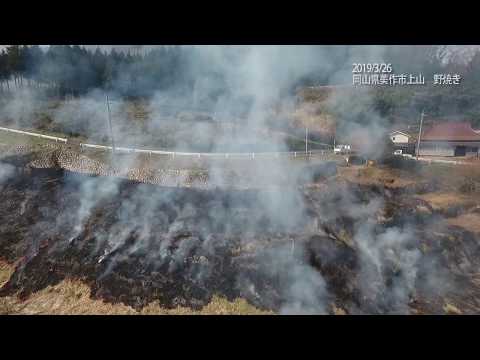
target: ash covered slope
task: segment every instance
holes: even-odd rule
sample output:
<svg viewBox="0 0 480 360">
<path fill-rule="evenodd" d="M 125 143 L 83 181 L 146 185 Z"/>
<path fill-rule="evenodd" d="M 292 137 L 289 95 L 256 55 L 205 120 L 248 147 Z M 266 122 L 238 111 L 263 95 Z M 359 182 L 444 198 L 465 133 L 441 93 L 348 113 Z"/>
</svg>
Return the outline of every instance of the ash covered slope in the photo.
<svg viewBox="0 0 480 360">
<path fill-rule="evenodd" d="M 438 229 L 438 214 L 420 211 L 420 204 L 402 193 L 369 186 L 328 182 L 319 189 L 257 191 L 252 190 L 220 191 L 160 187 L 121 179 L 87 176 L 58 169 L 33 169 L 30 175 L 19 173 L 14 166 L 2 164 L 2 187 L 0 207 L 0 257 L 16 264 L 16 270 L 1 291 L 1 295 L 16 294 L 23 298 L 65 278 L 78 278 L 91 286 L 93 297 L 131 305 L 138 309 L 157 299 L 165 307 L 187 306 L 200 309 L 216 294 L 232 299 L 242 297 L 259 308 L 272 309 L 281 313 L 328 313 L 339 307 L 349 313 L 442 313 L 446 297 L 465 313 L 478 312 L 478 289 L 473 280 L 478 268 L 478 236 L 456 228 Z M 280 207 L 275 200 L 284 197 Z"/>
</svg>

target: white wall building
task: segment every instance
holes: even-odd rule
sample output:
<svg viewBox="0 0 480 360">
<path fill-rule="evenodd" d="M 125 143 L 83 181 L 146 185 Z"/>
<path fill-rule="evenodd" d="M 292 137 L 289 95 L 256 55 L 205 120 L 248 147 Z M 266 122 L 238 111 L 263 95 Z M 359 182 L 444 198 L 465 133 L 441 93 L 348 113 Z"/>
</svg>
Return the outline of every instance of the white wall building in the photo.
<svg viewBox="0 0 480 360">
<path fill-rule="evenodd" d="M 402 150 L 403 153 L 413 153 L 415 149 L 415 137 L 407 132 L 406 131 L 394 130 L 396 131 L 392 131 L 389 135 L 390 139 L 394 145 L 395 150 Z"/>
</svg>

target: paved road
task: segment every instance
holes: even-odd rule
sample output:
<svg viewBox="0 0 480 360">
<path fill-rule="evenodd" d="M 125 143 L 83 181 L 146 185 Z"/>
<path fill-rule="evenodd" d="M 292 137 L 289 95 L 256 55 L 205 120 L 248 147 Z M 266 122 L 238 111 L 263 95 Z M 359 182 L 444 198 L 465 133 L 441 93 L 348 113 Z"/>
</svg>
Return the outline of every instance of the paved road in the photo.
<svg viewBox="0 0 480 360">
<path fill-rule="evenodd" d="M 302 157 L 323 157 L 326 159 L 334 154 L 332 150 L 312 150 L 307 152 L 303 151 L 277 152 L 253 152 L 231 153 L 216 153 L 194 152 L 183 152 L 163 150 L 153 149 L 145 149 L 121 147 L 115 147 L 115 152 L 122 153 L 140 153 L 150 155 L 165 155 L 173 157 L 213 158 L 225 159 L 234 158 L 249 158 L 253 159 L 257 158 Z M 45 135 L 33 132 L 30 132 L 8 128 L 0 127 L 0 131 L 16 133 L 28 136 L 32 136 L 67 144 L 68 140 L 67 138 L 57 137 Z M 83 149 L 98 149 L 108 151 L 112 151 L 112 147 L 103 145 L 96 144 L 80 143 L 80 147 Z"/>
</svg>

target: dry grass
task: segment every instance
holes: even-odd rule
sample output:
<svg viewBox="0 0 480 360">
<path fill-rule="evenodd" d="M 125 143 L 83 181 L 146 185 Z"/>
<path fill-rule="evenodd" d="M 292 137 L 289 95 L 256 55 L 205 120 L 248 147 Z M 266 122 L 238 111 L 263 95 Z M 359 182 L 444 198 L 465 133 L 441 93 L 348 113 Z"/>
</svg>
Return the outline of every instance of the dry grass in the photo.
<svg viewBox="0 0 480 360">
<path fill-rule="evenodd" d="M 0 261 L 0 288 L 7 282 L 13 272 L 14 268 L 13 266 L 1 260 Z M 12 302 L 10 298 L 8 298 L 0 297 L 0 315 L 5 314 L 10 314 L 14 312 L 14 310 L 12 307 Z"/>
<path fill-rule="evenodd" d="M 0 288 L 7 282 L 14 270 L 13 266 L 5 262 L 0 260 Z"/>
<path fill-rule="evenodd" d="M 0 130 L 0 144 L 8 146 L 23 145 L 27 145 L 32 146 L 41 145 L 53 142 L 50 140 L 19 134 L 4 131 Z"/>
<path fill-rule="evenodd" d="M 463 228 L 466 230 L 480 234 L 480 214 L 477 214 L 472 213 L 468 214 L 464 214 L 457 217 L 448 219 L 447 222 L 450 225 L 458 226 Z"/>
<path fill-rule="evenodd" d="M 445 303 L 443 310 L 444 310 L 446 314 L 453 315 L 460 315 L 462 314 L 461 310 L 460 310 L 455 306 L 449 303 Z"/>
<path fill-rule="evenodd" d="M 428 202 L 434 210 L 445 210 L 455 206 L 472 207 L 476 205 L 480 205 L 480 196 L 476 194 L 469 196 L 462 194 L 458 192 L 436 192 L 432 193 L 429 193 L 415 196 L 416 197 Z"/>
<path fill-rule="evenodd" d="M 359 166 L 339 167 L 338 170 L 339 178 L 365 185 L 384 185 L 390 187 L 404 187 L 413 184 L 417 181 L 403 171 L 382 167 L 371 166 L 373 167 L 366 167 L 361 165 Z"/>
<path fill-rule="evenodd" d="M 425 179 L 434 179 L 440 182 L 445 188 L 449 188 L 455 191 L 459 190 L 466 180 L 470 180 L 476 182 L 480 182 L 480 164 L 464 165 L 431 164 L 422 166 L 420 170 L 415 175 Z"/>
<path fill-rule="evenodd" d="M 318 132 L 324 134 L 333 134 L 335 126 L 335 121 L 334 117 L 326 112 L 321 104 L 317 103 L 304 103 L 300 104 L 292 115 L 291 113 L 293 119 L 292 125 L 303 129 L 307 127 L 312 131 Z"/>
<path fill-rule="evenodd" d="M 198 311 L 183 307 L 172 309 L 165 309 L 157 303 L 152 303 L 145 307 L 139 312 L 127 305 L 106 303 L 101 300 L 92 299 L 90 288 L 79 280 L 64 280 L 55 286 L 50 286 L 33 294 L 26 300 L 22 302 L 15 296 L 0 297 L 0 314 L 40 314 L 73 315 L 89 314 L 94 315 L 211 315 L 252 315 L 273 314 L 272 312 L 262 311 L 249 304 L 243 299 L 236 299 L 233 303 L 215 295 L 209 304 Z M 0 288 L 7 282 L 14 270 L 13 266 L 0 260 Z"/>
<path fill-rule="evenodd" d="M 223 298 L 215 296 L 212 301 L 199 311 L 181 307 L 170 309 L 163 308 L 157 303 L 152 303 L 145 307 L 139 312 L 127 305 L 106 303 L 101 300 L 95 300 L 90 297 L 90 288 L 79 280 L 65 280 L 54 286 L 50 286 L 33 294 L 23 302 L 14 296 L 0 298 L 0 314 L 37 314 L 68 315 L 211 315 L 259 315 L 272 313 L 259 310 L 247 303 L 243 298 L 230 302 Z M 13 270 L 10 266 L 2 264 L 0 268 L 0 284 L 6 282 Z"/>
</svg>

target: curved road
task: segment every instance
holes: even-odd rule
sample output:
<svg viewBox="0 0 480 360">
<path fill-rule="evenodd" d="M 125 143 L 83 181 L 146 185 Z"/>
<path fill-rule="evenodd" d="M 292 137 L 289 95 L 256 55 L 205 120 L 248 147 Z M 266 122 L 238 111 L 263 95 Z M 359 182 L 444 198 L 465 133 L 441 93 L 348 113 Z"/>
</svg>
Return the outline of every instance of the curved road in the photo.
<svg viewBox="0 0 480 360">
<path fill-rule="evenodd" d="M 128 153 L 141 153 L 151 155 L 153 154 L 158 155 L 180 156 L 199 157 L 197 158 L 206 157 L 229 158 L 233 157 L 254 158 L 257 156 L 262 157 L 270 157 L 291 156 L 296 157 L 305 155 L 309 156 L 316 155 L 330 155 L 334 152 L 330 150 L 314 150 L 308 151 L 308 155 L 303 151 L 277 152 L 253 152 L 231 153 L 216 153 L 194 152 L 184 152 L 149 149 L 144 149 L 121 147 L 115 147 L 115 152 Z M 66 138 L 50 136 L 37 133 L 2 127 L 0 127 L 0 131 L 4 131 L 14 133 L 41 138 L 67 144 L 69 140 Z M 88 148 L 112 151 L 112 146 L 108 146 L 95 144 L 80 143 L 80 148 Z"/>
</svg>

